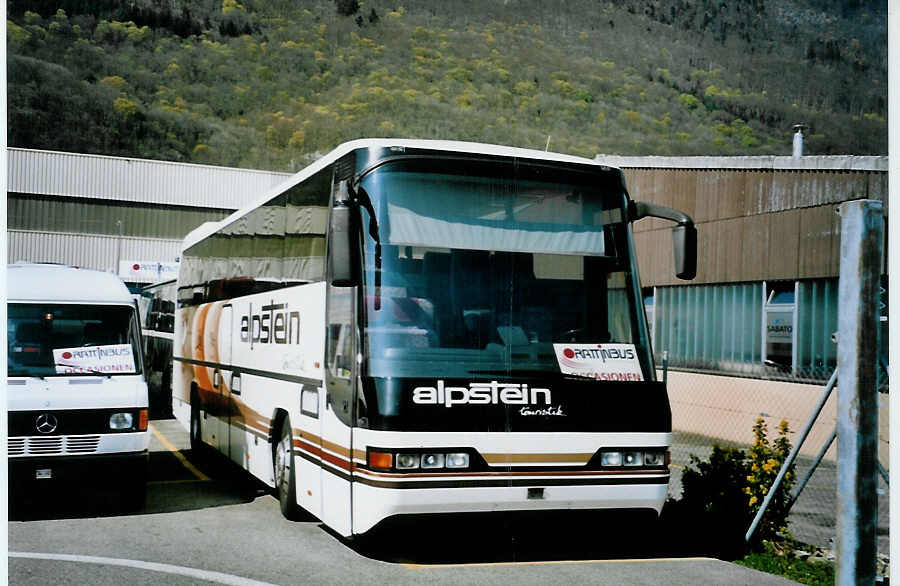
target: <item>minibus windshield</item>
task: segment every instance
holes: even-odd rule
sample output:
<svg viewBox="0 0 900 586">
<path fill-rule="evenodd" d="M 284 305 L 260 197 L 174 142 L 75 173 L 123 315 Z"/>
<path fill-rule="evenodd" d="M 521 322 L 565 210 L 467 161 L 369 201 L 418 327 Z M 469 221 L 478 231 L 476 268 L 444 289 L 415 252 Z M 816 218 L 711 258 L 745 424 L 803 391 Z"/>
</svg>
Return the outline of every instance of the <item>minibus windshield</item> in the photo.
<svg viewBox="0 0 900 586">
<path fill-rule="evenodd" d="M 33 377 L 137 374 L 140 367 L 139 349 L 139 332 L 133 308 L 129 306 L 22 303 L 9 303 L 8 310 L 7 339 L 8 343 L 8 377 Z"/>
</svg>

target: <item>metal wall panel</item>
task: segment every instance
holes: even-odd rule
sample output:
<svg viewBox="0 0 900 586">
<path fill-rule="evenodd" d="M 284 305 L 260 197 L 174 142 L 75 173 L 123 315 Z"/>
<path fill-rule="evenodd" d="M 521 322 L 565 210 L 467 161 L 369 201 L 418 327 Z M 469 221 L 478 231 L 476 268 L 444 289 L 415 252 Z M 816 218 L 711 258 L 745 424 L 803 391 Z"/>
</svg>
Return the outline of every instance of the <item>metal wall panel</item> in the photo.
<svg viewBox="0 0 900 586">
<path fill-rule="evenodd" d="M 112 236 L 48 232 L 35 232 L 12 230 L 8 232 L 8 263 L 21 261 L 34 262 L 49 262 L 67 264 L 106 271 L 118 272 L 116 262 L 120 238 Z M 121 259 L 152 260 L 163 262 L 174 262 L 180 253 L 181 240 L 170 239 L 132 238 L 126 237 L 121 239 Z"/>
<path fill-rule="evenodd" d="M 8 191 L 12 192 L 92 198 L 197 207 L 237 209 L 288 178 L 291 174 L 285 173 L 116 157 L 10 148 L 8 152 Z"/>
<path fill-rule="evenodd" d="M 668 352 L 670 366 L 742 372 L 761 366 L 762 283 L 745 284 L 658 288 L 654 297 L 654 337 L 653 346 L 656 362 L 661 362 L 663 352 Z"/>
<path fill-rule="evenodd" d="M 832 334 L 838 330 L 838 279 L 822 279 L 824 280 L 801 281 L 798 285 L 798 300 L 797 346 L 794 350 L 798 369 L 802 373 L 812 376 L 825 377 L 836 367 L 837 346 L 832 339 Z"/>
<path fill-rule="evenodd" d="M 782 279 L 789 280 L 796 279 L 799 275 L 799 259 L 801 243 L 800 234 L 800 222 L 801 210 L 793 210 L 784 212 L 765 215 L 769 222 L 769 227 L 767 240 L 768 250 L 768 263 L 766 269 L 766 280 L 777 280 Z M 807 242 L 803 242 L 802 246 L 806 246 Z"/>
<path fill-rule="evenodd" d="M 657 363 L 661 362 L 663 352 L 668 352 L 669 365 L 676 367 L 761 375 L 774 373 L 763 365 L 763 346 L 766 342 L 762 334 L 763 313 L 765 305 L 763 282 L 726 285 L 709 285 L 656 288 L 653 303 L 653 347 Z M 814 378 L 827 378 L 836 366 L 836 347 L 831 334 L 837 330 L 838 279 L 830 278 L 797 281 L 796 320 L 791 322 L 796 334 L 792 347 L 791 368 L 777 370 L 778 374 Z M 784 306 L 793 312 L 794 303 Z"/>
<path fill-rule="evenodd" d="M 835 212 L 835 207 L 830 205 L 803 209 L 800 215 L 800 239 L 803 244 L 799 251 L 798 266 L 798 274 L 804 278 L 826 277 L 839 274 L 840 264 L 840 246 L 841 224 L 840 218 Z"/>
<path fill-rule="evenodd" d="M 23 194 L 7 194 L 7 224 L 9 229 L 30 231 L 108 234 L 119 235 L 119 229 L 116 222 L 122 221 L 125 236 L 138 236 L 156 238 L 183 238 L 186 234 L 206 221 L 218 221 L 229 215 L 230 210 L 217 210 L 202 208 L 173 207 L 129 202 L 113 202 L 93 199 L 69 198 Z"/>
<path fill-rule="evenodd" d="M 744 169 L 730 163 L 720 168 L 710 166 L 693 169 L 667 168 L 654 157 L 628 158 L 628 163 L 657 165 L 624 169 L 632 198 L 669 206 L 689 213 L 697 224 L 699 249 L 696 284 L 763 280 L 820 278 L 838 275 L 840 236 L 839 223 L 833 216 L 834 206 L 841 202 L 864 197 L 887 202 L 886 157 L 805 157 L 792 168 L 782 161 L 779 168 L 760 165 Z M 671 269 L 671 244 L 668 238 L 671 223 L 654 219 L 646 219 L 635 223 L 634 232 L 645 286 L 688 284 L 675 279 Z M 723 163 L 719 158 L 698 158 L 702 164 Z M 649 233 L 666 232 L 666 239 Z M 818 163 L 809 159 L 825 159 Z"/>
</svg>

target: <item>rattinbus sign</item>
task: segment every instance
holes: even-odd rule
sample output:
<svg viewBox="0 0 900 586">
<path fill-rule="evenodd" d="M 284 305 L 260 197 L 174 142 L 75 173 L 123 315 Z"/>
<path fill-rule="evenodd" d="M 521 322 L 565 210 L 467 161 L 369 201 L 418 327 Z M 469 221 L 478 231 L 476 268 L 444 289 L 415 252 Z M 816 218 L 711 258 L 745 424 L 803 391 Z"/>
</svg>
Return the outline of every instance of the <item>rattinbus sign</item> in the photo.
<svg viewBox="0 0 900 586">
<path fill-rule="evenodd" d="M 609 343 L 601 344 L 565 344 L 555 343 L 554 347 L 556 356 L 561 372 L 600 380 L 621 381 L 640 381 L 644 380 L 634 345 Z"/>
<path fill-rule="evenodd" d="M 130 282 L 145 282 L 154 283 L 177 278 L 180 263 L 176 262 L 142 261 L 138 260 L 122 260 L 119 264 L 119 271 L 118 276 L 125 281 Z"/>
<path fill-rule="evenodd" d="M 56 372 L 60 374 L 91 373 L 113 374 L 120 373 L 135 373 L 134 353 L 130 344 L 116 344 L 99 346 L 55 349 L 53 351 Z"/>
</svg>

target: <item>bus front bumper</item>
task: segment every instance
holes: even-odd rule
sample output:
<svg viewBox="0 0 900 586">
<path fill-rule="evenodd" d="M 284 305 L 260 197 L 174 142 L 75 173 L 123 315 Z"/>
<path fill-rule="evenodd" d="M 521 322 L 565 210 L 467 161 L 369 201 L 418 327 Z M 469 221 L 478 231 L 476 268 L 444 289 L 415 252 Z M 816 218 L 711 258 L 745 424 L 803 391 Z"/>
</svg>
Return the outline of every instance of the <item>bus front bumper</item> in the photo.
<svg viewBox="0 0 900 586">
<path fill-rule="evenodd" d="M 364 481 L 354 482 L 353 493 L 353 534 L 363 534 L 381 522 L 394 516 L 448 513 L 459 513 L 579 511 L 633 511 L 652 512 L 654 517 L 660 513 L 666 497 L 669 477 L 667 473 L 638 479 L 631 483 L 626 479 L 616 478 L 615 483 L 565 484 L 565 479 L 558 479 L 552 482 L 537 480 L 533 482 L 492 480 L 493 486 L 478 486 L 475 482 L 469 483 L 458 481 L 453 486 L 413 487 L 422 483 L 383 483 L 379 486 Z"/>
</svg>

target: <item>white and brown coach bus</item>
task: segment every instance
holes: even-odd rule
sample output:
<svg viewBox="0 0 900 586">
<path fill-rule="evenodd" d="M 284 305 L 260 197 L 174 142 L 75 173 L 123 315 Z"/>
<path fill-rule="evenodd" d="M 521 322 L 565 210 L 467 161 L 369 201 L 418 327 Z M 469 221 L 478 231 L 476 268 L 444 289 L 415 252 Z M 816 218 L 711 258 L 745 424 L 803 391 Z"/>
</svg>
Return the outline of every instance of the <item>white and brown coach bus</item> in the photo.
<svg viewBox="0 0 900 586">
<path fill-rule="evenodd" d="M 696 262 L 696 231 L 690 217 L 672 209 L 631 201 L 621 171 L 585 159 L 537 151 L 469 143 L 407 140 L 363 140 L 346 143 L 225 220 L 201 227 L 186 238 L 180 268 L 175 322 L 173 408 L 197 448 L 211 446 L 275 489 L 288 518 L 304 509 L 343 536 L 359 535 L 394 516 L 438 513 L 609 509 L 660 512 L 667 491 L 671 414 L 664 383 L 656 380 L 630 225 L 644 215 L 674 220 L 675 271 L 682 278 L 693 278 Z"/>
</svg>

